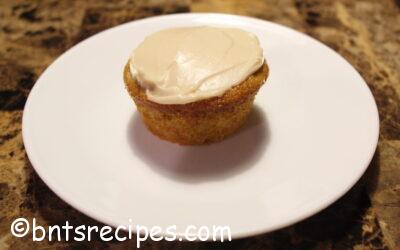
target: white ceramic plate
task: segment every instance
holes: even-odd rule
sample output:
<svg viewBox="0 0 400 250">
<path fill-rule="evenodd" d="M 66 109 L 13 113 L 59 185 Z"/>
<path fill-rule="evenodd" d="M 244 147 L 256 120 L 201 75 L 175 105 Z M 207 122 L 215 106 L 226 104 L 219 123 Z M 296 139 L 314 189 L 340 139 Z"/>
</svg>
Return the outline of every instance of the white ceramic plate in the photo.
<svg viewBox="0 0 400 250">
<path fill-rule="evenodd" d="M 319 42 L 303 34 L 277 24 L 251 18 L 218 14 L 180 14 L 145 19 L 128 23 L 100 33 L 76 45 L 61 56 L 41 75 L 30 94 L 23 114 L 23 139 L 28 156 L 38 174 L 55 193 L 78 210 L 104 223 L 116 226 L 128 224 L 130 218 L 133 224 L 149 226 L 158 225 L 164 228 L 175 224 L 182 235 L 186 225 L 229 225 L 234 238 L 252 235 L 277 229 L 299 221 L 318 212 L 339 198 L 352 187 L 365 171 L 374 153 L 378 141 L 379 120 L 376 104 L 365 82 L 352 66 L 335 52 Z M 131 52 L 148 34 L 170 27 L 192 25 L 235 26 L 255 33 L 259 38 L 270 68 L 270 76 L 256 97 L 255 108 L 246 126 L 237 134 L 221 143 L 197 147 L 183 147 L 160 140 L 147 131 L 141 121 L 131 99 L 124 88 L 122 70 Z"/>
</svg>

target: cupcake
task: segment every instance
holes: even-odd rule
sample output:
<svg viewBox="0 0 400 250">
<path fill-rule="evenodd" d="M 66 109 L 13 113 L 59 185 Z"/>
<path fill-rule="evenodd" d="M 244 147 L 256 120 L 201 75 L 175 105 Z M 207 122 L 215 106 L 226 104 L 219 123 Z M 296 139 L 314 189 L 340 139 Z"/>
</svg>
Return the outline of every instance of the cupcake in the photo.
<svg viewBox="0 0 400 250">
<path fill-rule="evenodd" d="M 162 139 L 185 145 L 197 145 L 220 141 L 237 131 L 244 123 L 250 112 L 256 94 L 267 78 L 269 70 L 263 56 L 263 52 L 256 35 L 236 28 L 228 28 L 204 26 L 200 27 L 186 27 L 163 30 L 150 35 L 134 50 L 124 70 L 124 80 L 127 90 L 134 101 L 144 123 L 151 132 Z"/>
</svg>

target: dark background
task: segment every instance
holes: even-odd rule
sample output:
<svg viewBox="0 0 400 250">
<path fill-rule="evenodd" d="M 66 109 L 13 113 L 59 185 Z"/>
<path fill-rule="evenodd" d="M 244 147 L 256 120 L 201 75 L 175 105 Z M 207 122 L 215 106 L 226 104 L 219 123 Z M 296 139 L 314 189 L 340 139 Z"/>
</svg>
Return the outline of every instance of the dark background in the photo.
<svg viewBox="0 0 400 250">
<path fill-rule="evenodd" d="M 83 248 L 94 247 L 135 248 L 135 241 L 102 243 L 98 238 L 91 242 L 32 242 L 31 237 L 15 238 L 10 234 L 10 224 L 15 218 L 24 217 L 30 220 L 35 217 L 40 225 L 63 225 L 67 219 L 74 225 L 101 225 L 95 221 L 75 210 L 53 194 L 34 172 L 26 156 L 21 135 L 21 119 L 23 107 L 30 90 L 41 73 L 53 60 L 67 49 L 83 39 L 104 29 L 129 21 L 156 15 L 185 12 L 222 12 L 251 16 L 283 24 L 308 34 L 325 43 L 347 59 L 361 74 L 369 85 L 378 104 L 381 122 L 379 146 L 366 174 L 344 197 L 322 212 L 296 225 L 271 233 L 225 243 L 146 242 L 141 249 L 206 249 L 211 247 L 219 249 L 266 249 L 270 248 L 285 249 L 345 249 L 349 248 L 400 249 L 400 55 L 400 10 L 398 1 L 392 0 L 333 1 L 261 0 L 235 1 L 221 0 L 165 1 L 50 1 L 23 1 L 1 0 L 0 5 L 0 248 L 29 249 L 34 247 Z"/>
</svg>

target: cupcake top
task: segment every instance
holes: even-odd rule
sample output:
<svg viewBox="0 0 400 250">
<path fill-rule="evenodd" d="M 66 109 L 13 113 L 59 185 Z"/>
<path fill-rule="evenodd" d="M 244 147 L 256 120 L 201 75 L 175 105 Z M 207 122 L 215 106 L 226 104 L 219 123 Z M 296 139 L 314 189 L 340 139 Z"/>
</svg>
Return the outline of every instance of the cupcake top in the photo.
<svg viewBox="0 0 400 250">
<path fill-rule="evenodd" d="M 186 27 L 163 30 L 150 35 L 133 51 L 129 63 L 130 73 L 146 91 L 147 98 L 154 102 L 162 104 L 184 104 L 222 95 L 228 90 L 243 81 L 263 65 L 264 61 L 263 52 L 258 40 L 254 34 L 235 28 L 222 28 L 204 26 L 200 27 Z"/>
</svg>

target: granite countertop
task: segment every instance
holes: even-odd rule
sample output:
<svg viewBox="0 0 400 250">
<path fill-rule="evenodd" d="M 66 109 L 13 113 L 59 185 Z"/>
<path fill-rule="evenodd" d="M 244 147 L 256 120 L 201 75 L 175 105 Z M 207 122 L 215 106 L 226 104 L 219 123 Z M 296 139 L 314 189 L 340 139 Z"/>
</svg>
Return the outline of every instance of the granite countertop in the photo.
<svg viewBox="0 0 400 250">
<path fill-rule="evenodd" d="M 21 133 L 21 119 L 23 107 L 28 94 L 38 77 L 53 60 L 67 49 L 88 36 L 115 25 L 149 16 L 182 12 L 221 12 L 252 16 L 283 24 L 308 34 L 323 42 L 343 56 L 360 72 L 370 87 L 377 102 L 381 121 L 379 144 L 373 160 L 364 176 L 345 196 L 325 210 L 310 218 L 293 226 L 271 233 L 224 243 L 146 242 L 142 248 L 157 249 L 179 248 L 202 249 L 211 247 L 241 249 L 293 248 L 316 249 L 369 249 L 400 249 L 400 2 L 393 0 L 327 1 L 307 0 L 273 0 L 225 1 L 214 0 L 166 1 L 153 0 L 149 1 L 61 1 L 45 0 L 41 1 L 3 0 L 0 4 L 0 248 L 30 249 L 34 247 L 98 247 L 127 248 L 135 246 L 135 242 L 114 242 L 102 243 L 99 238 L 89 242 L 33 242 L 29 237 L 21 238 L 12 237 L 9 224 L 17 217 L 24 217 L 30 220 L 35 217 L 41 225 L 58 225 L 68 220 L 78 225 L 98 225 L 100 224 L 72 208 L 53 193 L 34 172 L 25 153 Z"/>
</svg>

